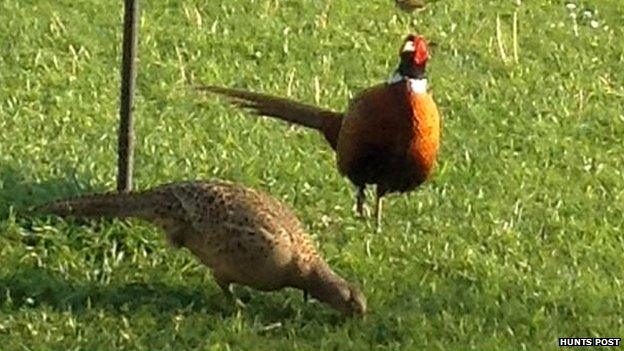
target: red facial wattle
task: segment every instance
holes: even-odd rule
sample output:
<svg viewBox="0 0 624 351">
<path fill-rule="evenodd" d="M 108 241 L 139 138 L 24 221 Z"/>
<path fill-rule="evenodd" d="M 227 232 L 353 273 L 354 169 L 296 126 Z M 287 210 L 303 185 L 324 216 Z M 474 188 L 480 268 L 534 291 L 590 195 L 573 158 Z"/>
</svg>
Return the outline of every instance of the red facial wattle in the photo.
<svg viewBox="0 0 624 351">
<path fill-rule="evenodd" d="M 425 39 L 421 36 L 419 36 L 414 39 L 414 45 L 415 49 L 414 56 L 414 61 L 415 65 L 420 66 L 424 66 L 429 58 L 428 54 L 427 45 Z"/>
</svg>

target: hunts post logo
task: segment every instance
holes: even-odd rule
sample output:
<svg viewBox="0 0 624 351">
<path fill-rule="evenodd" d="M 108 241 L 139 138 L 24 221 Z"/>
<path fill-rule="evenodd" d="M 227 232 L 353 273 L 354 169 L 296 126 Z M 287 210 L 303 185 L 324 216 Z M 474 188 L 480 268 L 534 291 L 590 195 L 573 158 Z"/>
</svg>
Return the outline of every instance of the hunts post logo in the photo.
<svg viewBox="0 0 624 351">
<path fill-rule="evenodd" d="M 621 338 L 559 338 L 558 346 L 563 347 L 587 347 L 592 346 L 615 347 L 620 346 Z"/>
</svg>

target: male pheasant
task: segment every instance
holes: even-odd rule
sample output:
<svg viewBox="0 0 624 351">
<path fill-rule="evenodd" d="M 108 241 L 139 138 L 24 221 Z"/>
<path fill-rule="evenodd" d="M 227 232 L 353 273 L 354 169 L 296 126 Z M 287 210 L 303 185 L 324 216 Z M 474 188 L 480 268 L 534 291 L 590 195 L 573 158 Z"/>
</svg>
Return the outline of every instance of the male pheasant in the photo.
<svg viewBox="0 0 624 351">
<path fill-rule="evenodd" d="M 53 213 L 61 216 L 137 218 L 149 221 L 161 227 L 166 232 L 168 240 L 174 247 L 185 247 L 210 268 L 217 283 L 226 293 L 231 283 L 243 284 L 264 291 L 269 291 L 289 287 L 298 288 L 337 309 L 346 315 L 360 315 L 366 312 L 366 300 L 360 291 L 335 273 L 317 252 L 296 216 L 284 204 L 262 192 L 227 182 L 195 182 L 165 184 L 142 192 L 98 194 L 58 201 L 40 206 L 36 210 L 41 213 Z"/>
<path fill-rule="evenodd" d="M 228 97 L 232 104 L 249 109 L 258 115 L 273 117 L 300 125 L 319 130 L 337 154 L 337 162 L 340 173 L 347 176 L 358 189 L 356 197 L 358 214 L 362 215 L 366 184 L 376 184 L 376 210 L 377 228 L 380 228 L 383 196 L 389 193 L 412 191 L 431 176 L 437 157 L 440 140 L 440 120 L 436 104 L 427 90 L 427 81 L 425 70 L 429 55 L 426 40 L 422 36 L 408 35 L 400 49 L 400 64 L 389 81 L 364 90 L 351 101 L 346 112 L 341 113 L 293 101 L 288 99 L 247 91 L 206 85 L 200 89 Z"/>
</svg>

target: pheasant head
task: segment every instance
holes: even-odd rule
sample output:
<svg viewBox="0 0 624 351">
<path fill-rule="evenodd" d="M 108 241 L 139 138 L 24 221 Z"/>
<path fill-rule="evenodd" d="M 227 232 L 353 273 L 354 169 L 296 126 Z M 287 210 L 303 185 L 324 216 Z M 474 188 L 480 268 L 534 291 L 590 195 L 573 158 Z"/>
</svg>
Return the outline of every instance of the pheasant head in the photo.
<svg viewBox="0 0 624 351">
<path fill-rule="evenodd" d="M 427 44 L 423 36 L 418 36 L 411 34 L 406 37 L 400 51 L 400 63 L 396 73 L 404 78 L 417 79 L 425 79 L 425 72 L 426 64 L 429 58 L 429 54 Z"/>
</svg>

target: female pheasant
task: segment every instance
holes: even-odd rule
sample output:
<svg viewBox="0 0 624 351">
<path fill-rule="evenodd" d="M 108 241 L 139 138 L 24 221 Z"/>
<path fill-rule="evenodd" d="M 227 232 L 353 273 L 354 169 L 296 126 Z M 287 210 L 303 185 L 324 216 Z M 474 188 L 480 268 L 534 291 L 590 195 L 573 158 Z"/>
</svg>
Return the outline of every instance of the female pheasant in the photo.
<svg viewBox="0 0 624 351">
<path fill-rule="evenodd" d="M 274 117 L 321 131 L 326 139 L 337 154 L 337 162 L 340 173 L 347 176 L 358 189 L 356 197 L 358 214 L 363 215 L 364 191 L 367 184 L 376 184 L 376 207 L 377 229 L 381 221 L 382 197 L 388 193 L 412 191 L 430 177 L 437 158 L 440 140 L 440 120 L 436 104 L 427 90 L 426 66 L 429 56 L 426 41 L 422 36 L 408 35 L 400 49 L 400 64 L 389 81 L 364 90 L 351 101 L 346 112 L 340 113 L 278 97 L 246 91 L 213 86 L 200 87 L 200 89 L 229 97 L 232 104 L 252 110 L 257 115 Z"/>
<path fill-rule="evenodd" d="M 60 216 L 124 218 L 134 217 L 149 221 L 159 226 L 166 232 L 169 242 L 176 247 L 185 247 L 210 268 L 218 285 L 227 293 L 230 283 L 242 284 L 264 291 L 277 290 L 286 287 L 298 288 L 347 315 L 363 315 L 366 311 L 366 301 L 359 289 L 336 274 L 317 252 L 297 217 L 283 204 L 265 193 L 228 182 L 209 182 L 195 181 L 161 185 L 155 188 L 139 192 L 98 194 L 63 200 L 39 206 L 36 211 L 42 213 L 52 213 Z"/>
</svg>

